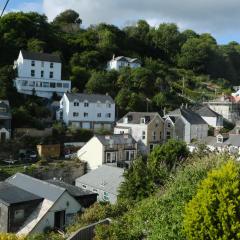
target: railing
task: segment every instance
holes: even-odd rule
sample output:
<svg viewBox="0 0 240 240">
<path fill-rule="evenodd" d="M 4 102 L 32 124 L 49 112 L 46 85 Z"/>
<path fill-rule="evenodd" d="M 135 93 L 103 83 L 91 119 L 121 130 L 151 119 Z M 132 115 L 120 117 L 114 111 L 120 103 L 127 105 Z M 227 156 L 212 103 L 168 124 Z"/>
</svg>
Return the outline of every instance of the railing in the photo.
<svg viewBox="0 0 240 240">
<path fill-rule="evenodd" d="M 109 218 L 105 219 L 96 223 L 89 225 L 80 229 L 70 236 L 67 240 L 92 240 L 94 238 L 95 234 L 95 227 L 99 225 L 106 224 L 104 225 L 109 225 L 111 221 L 112 220 L 108 219 Z"/>
</svg>

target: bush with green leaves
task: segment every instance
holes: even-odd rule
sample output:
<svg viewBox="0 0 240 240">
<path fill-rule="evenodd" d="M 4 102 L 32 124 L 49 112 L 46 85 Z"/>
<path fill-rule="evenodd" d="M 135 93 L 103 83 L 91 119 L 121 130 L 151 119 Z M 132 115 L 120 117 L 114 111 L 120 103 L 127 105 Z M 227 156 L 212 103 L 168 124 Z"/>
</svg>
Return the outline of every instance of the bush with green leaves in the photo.
<svg viewBox="0 0 240 240">
<path fill-rule="evenodd" d="M 207 178 L 203 180 L 198 188 L 197 193 L 187 205 L 185 210 L 184 225 L 184 232 L 189 240 L 208 239 L 224 240 L 227 239 L 240 239 L 240 197 L 240 165 L 232 160 L 231 160 L 220 168 L 209 173 Z"/>
</svg>

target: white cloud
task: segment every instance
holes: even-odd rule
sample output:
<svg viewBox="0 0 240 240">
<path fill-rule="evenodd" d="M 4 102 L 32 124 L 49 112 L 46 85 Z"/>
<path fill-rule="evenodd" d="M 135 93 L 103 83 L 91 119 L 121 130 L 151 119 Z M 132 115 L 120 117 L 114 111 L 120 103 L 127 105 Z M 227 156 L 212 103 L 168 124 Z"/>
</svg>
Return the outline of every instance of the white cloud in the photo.
<svg viewBox="0 0 240 240">
<path fill-rule="evenodd" d="M 78 12 L 83 20 L 84 25 L 95 24 L 101 22 L 115 24 L 122 26 L 128 21 L 135 21 L 138 19 L 147 19 L 152 26 L 163 22 L 174 22 L 178 24 L 181 29 L 191 28 L 200 32 L 211 32 L 217 35 L 231 34 L 237 30 L 238 28 L 240 17 L 239 13 L 240 5 L 240 0 L 200 0 L 196 1 L 190 0 L 43 0 L 43 10 L 51 21 L 57 14 L 67 9 L 72 9 Z"/>
</svg>

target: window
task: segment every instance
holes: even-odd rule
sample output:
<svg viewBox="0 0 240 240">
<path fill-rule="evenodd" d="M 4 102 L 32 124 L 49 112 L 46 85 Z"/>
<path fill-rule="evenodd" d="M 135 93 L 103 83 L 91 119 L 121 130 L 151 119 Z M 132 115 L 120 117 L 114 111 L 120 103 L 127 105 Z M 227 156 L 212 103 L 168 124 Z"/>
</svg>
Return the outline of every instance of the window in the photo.
<svg viewBox="0 0 240 240">
<path fill-rule="evenodd" d="M 22 209 L 17 209 L 19 210 L 15 210 L 14 215 L 14 220 L 15 222 L 22 221 L 24 218 L 24 210 Z"/>
<path fill-rule="evenodd" d="M 92 189 L 92 191 L 97 193 L 99 191 L 96 189 Z"/>
<path fill-rule="evenodd" d="M 35 67 L 33 66 L 35 66 L 35 61 L 31 61 L 31 66 Z"/>
<path fill-rule="evenodd" d="M 97 103 L 97 107 L 101 107 L 101 102 L 98 101 Z"/>
<path fill-rule="evenodd" d="M 45 77 L 44 76 L 44 71 L 42 69 L 41 74 L 41 78 Z"/>
<path fill-rule="evenodd" d="M 47 87 L 49 87 L 49 83 L 47 82 L 43 82 L 43 87 L 49 88 Z"/>
<path fill-rule="evenodd" d="M 31 70 L 31 76 L 34 77 L 35 75 L 35 70 Z"/>
<path fill-rule="evenodd" d="M 88 102 L 84 102 L 84 107 L 88 107 L 89 105 L 89 103 Z"/>
<path fill-rule="evenodd" d="M 101 113 L 97 113 L 97 117 L 100 118 L 101 118 Z"/>
<path fill-rule="evenodd" d="M 69 88 L 69 84 L 67 83 L 63 83 L 63 88 Z"/>
<path fill-rule="evenodd" d="M 144 124 L 145 124 L 145 118 L 141 118 L 141 123 Z"/>
<path fill-rule="evenodd" d="M 171 123 L 168 123 L 167 127 L 168 125 L 168 128 L 171 128 Z"/>
<path fill-rule="evenodd" d="M 79 113 L 77 112 L 73 112 L 73 117 L 78 117 L 79 115 Z"/>
<path fill-rule="evenodd" d="M 84 112 L 84 117 L 88 117 L 88 113 Z"/>
<path fill-rule="evenodd" d="M 50 83 L 50 88 L 55 88 L 56 87 L 56 83 Z"/>
<path fill-rule="evenodd" d="M 49 77 L 52 78 L 53 78 L 53 74 L 52 70 L 49 74 Z"/>
<path fill-rule="evenodd" d="M 111 108 L 111 104 L 109 103 L 106 104 L 107 108 Z"/>
<path fill-rule="evenodd" d="M 82 184 L 82 187 L 86 189 L 86 185 Z"/>
<path fill-rule="evenodd" d="M 217 143 L 223 143 L 223 138 L 220 134 L 220 136 L 217 136 Z"/>
<path fill-rule="evenodd" d="M 109 194 L 106 192 L 104 192 L 104 196 L 103 197 L 104 201 L 109 201 Z"/>
<path fill-rule="evenodd" d="M 111 113 L 107 113 L 106 116 L 107 118 L 111 118 Z"/>
<path fill-rule="evenodd" d="M 157 140 L 156 139 L 156 132 L 154 130 L 152 134 L 153 136 L 153 141 Z"/>
<path fill-rule="evenodd" d="M 171 132 L 167 131 L 166 136 L 167 139 L 170 139 L 171 137 Z"/>
<path fill-rule="evenodd" d="M 74 102 L 74 106 L 77 107 L 75 106 L 79 106 L 79 102 L 75 101 L 77 102 Z"/>
<path fill-rule="evenodd" d="M 106 163 L 115 163 L 116 161 L 116 152 L 106 152 Z"/>
<path fill-rule="evenodd" d="M 62 88 L 62 83 L 57 83 L 57 87 L 60 88 Z"/>
<path fill-rule="evenodd" d="M 150 146 L 150 152 L 153 150 L 154 146 L 153 144 L 150 144 L 149 148 Z"/>
<path fill-rule="evenodd" d="M 134 150 L 127 150 L 126 153 L 126 161 L 129 161 L 134 160 L 135 156 L 135 154 Z"/>
<path fill-rule="evenodd" d="M 42 60 L 41 65 L 42 69 L 44 66 L 44 62 Z"/>
<path fill-rule="evenodd" d="M 54 64 L 55 63 L 50 63 L 50 68 L 53 68 Z"/>
<path fill-rule="evenodd" d="M 145 131 L 142 131 L 142 139 L 143 141 L 146 137 L 146 135 Z"/>
</svg>

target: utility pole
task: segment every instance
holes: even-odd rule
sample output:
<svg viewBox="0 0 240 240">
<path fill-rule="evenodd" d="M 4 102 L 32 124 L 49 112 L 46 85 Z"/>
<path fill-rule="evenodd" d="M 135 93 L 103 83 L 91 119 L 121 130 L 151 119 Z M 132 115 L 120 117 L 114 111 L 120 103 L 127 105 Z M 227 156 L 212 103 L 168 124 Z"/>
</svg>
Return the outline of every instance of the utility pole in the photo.
<svg viewBox="0 0 240 240">
<path fill-rule="evenodd" d="M 183 77 L 182 90 L 182 95 L 184 95 L 184 91 L 185 83 L 185 78 Z"/>
<path fill-rule="evenodd" d="M 1 13 L 0 18 L 2 17 L 8 4 L 10 0 L 7 0 Z"/>
</svg>

